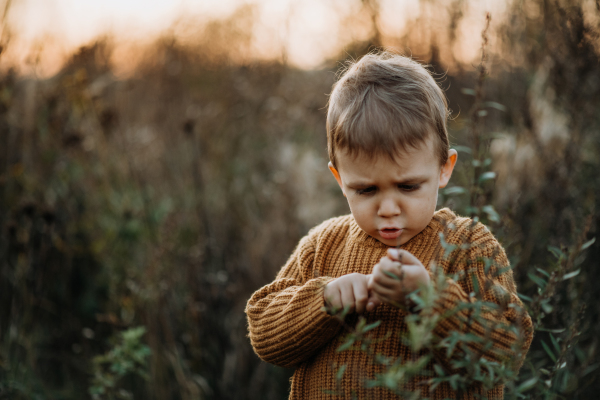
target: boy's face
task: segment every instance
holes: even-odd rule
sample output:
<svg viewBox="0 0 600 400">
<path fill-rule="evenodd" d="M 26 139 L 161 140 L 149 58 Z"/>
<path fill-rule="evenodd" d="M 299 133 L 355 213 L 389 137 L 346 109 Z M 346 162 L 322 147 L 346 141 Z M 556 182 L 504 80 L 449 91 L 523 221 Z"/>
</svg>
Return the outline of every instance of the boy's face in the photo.
<svg viewBox="0 0 600 400">
<path fill-rule="evenodd" d="M 330 168 L 348 201 L 352 213 L 357 223 L 365 232 L 388 246 L 402 245 L 420 232 L 429 224 L 436 208 L 438 189 L 446 186 L 450 178 L 457 156 L 456 150 L 450 150 L 448 162 L 440 167 L 438 158 L 435 153 L 433 140 L 429 139 L 419 147 L 402 152 L 392 160 L 386 156 L 367 157 L 363 156 L 351 157 L 346 151 L 337 152 L 337 170 L 330 164 Z"/>
</svg>

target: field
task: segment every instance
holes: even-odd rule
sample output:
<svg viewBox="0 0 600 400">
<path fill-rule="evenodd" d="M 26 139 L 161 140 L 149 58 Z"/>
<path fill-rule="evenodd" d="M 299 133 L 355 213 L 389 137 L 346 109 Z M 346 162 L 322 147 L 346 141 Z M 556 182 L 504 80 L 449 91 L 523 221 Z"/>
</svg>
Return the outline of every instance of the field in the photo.
<svg viewBox="0 0 600 400">
<path fill-rule="evenodd" d="M 529 398 L 589 399 L 600 389 L 600 294 L 596 285 L 600 280 L 598 235 L 600 219 L 600 4 L 587 1 L 514 0 L 505 19 L 492 22 L 489 33 L 497 39 L 485 48 L 484 75 L 479 63 L 465 64 L 452 59 L 447 47 L 466 2 L 429 1 L 448 10 L 447 26 L 438 26 L 443 42 L 417 40 L 414 34 L 389 38 L 374 28 L 367 40 L 357 42 L 335 54 L 320 69 L 302 70 L 284 60 L 239 60 L 236 51 L 244 47 L 245 37 L 235 34 L 239 16 L 211 23 L 221 39 L 184 42 L 166 34 L 147 47 L 133 73 L 124 79 L 113 74 L 113 42 L 103 37 L 73 53 L 57 75 L 42 79 L 7 68 L 0 73 L 0 399 L 80 399 L 84 398 L 195 399 L 285 399 L 292 371 L 261 362 L 250 346 L 244 309 L 250 294 L 272 280 L 302 236 L 322 220 L 350 212 L 327 168 L 325 121 L 327 100 L 340 63 L 384 45 L 408 48 L 436 74 L 453 111 L 449 123 L 452 144 L 459 150 L 459 164 L 449 188 L 440 194 L 439 206 L 449 206 L 461 214 L 480 215 L 503 244 L 510 258 L 519 290 L 539 328 L 516 386 Z M 407 28 L 412 33 L 429 29 L 429 21 L 420 19 Z M 376 1 L 364 1 L 363 12 L 377 19 Z"/>
</svg>

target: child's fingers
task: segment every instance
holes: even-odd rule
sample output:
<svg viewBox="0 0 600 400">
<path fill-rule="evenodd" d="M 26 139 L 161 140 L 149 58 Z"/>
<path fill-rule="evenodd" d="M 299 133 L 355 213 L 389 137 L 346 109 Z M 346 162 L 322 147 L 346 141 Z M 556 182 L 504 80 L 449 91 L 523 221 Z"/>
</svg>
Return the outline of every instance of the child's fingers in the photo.
<svg viewBox="0 0 600 400">
<path fill-rule="evenodd" d="M 344 307 L 342 307 L 341 295 L 340 291 L 336 288 L 328 291 L 326 291 L 325 296 L 326 304 L 328 305 L 331 310 L 329 311 L 335 312 L 340 310 Z"/>
<path fill-rule="evenodd" d="M 366 311 L 369 312 L 373 310 L 381 304 L 382 302 L 377 296 L 376 294 L 372 293 L 369 297 L 366 307 Z"/>
<path fill-rule="evenodd" d="M 354 312 L 355 308 L 355 302 L 354 291 L 352 285 L 346 285 L 342 287 L 341 288 L 341 299 L 342 307 L 345 311 L 347 308 L 349 312 Z"/>
<path fill-rule="evenodd" d="M 353 291 L 355 307 L 355 312 L 360 314 L 364 312 L 366 307 L 369 296 L 367 286 L 364 281 L 353 285 Z"/>
<path fill-rule="evenodd" d="M 368 298 L 367 303 L 365 309 L 368 312 L 372 311 L 382 303 L 381 301 L 373 291 L 374 283 L 373 274 L 369 274 L 368 276 L 367 274 L 367 280 Z"/>
<path fill-rule="evenodd" d="M 397 308 L 404 308 L 403 305 L 405 304 L 405 300 L 401 300 L 389 297 L 381 297 L 381 302 L 387 304 L 391 305 Z"/>
<path fill-rule="evenodd" d="M 384 301 L 387 299 L 394 298 L 398 298 L 403 297 L 403 293 L 399 293 L 399 292 L 398 288 L 389 288 L 378 285 L 375 285 L 374 289 L 373 290 L 374 294 L 380 299 Z"/>
<path fill-rule="evenodd" d="M 409 252 L 405 250 L 401 249 L 390 248 L 387 252 L 387 257 L 391 260 L 399 262 L 402 264 L 413 265 L 421 265 L 421 263 L 414 255 Z"/>
<path fill-rule="evenodd" d="M 402 267 L 400 263 L 391 261 L 388 259 L 384 259 L 373 268 L 372 279 L 373 283 L 390 288 L 397 287 L 398 281 L 402 280 Z"/>
</svg>

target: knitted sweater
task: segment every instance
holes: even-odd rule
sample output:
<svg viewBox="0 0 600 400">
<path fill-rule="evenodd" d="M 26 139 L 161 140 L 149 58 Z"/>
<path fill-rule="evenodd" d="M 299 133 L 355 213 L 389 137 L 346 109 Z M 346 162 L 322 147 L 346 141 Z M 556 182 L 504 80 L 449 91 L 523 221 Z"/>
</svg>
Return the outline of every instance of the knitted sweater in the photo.
<svg viewBox="0 0 600 400">
<path fill-rule="evenodd" d="M 364 351 L 336 351 L 346 333 L 340 321 L 324 312 L 324 286 L 334 278 L 351 273 L 370 274 L 374 265 L 386 254 L 388 247 L 367 234 L 357 225 L 352 215 L 329 219 L 310 231 L 301 241 L 274 281 L 255 292 L 248 302 L 246 310 L 249 324 L 249 335 L 254 350 L 264 361 L 285 367 L 296 367 L 292 382 L 290 399 L 328 399 L 339 398 L 380 399 L 398 399 L 391 391 L 381 388 L 366 388 L 365 383 L 383 369 Z M 401 247 L 417 257 L 428 270 L 434 263 L 448 274 L 469 270 L 459 281 L 448 280 L 434 310 L 444 315 L 434 328 L 434 334 L 440 338 L 448 337 L 453 330 L 466 329 L 481 337 L 490 337 L 494 344 L 491 349 L 478 348 L 487 359 L 496 360 L 499 354 L 519 360 L 520 365 L 533 336 L 531 318 L 524 312 L 517 311 L 522 305 L 516 294 L 516 289 L 510 268 L 504 268 L 499 276 L 491 277 L 482 258 L 492 259 L 497 269 L 509 265 L 504 250 L 486 227 L 467 218 L 460 218 L 446 208 L 435 213 L 431 221 L 425 229 Z M 380 325 L 372 331 L 374 354 L 409 360 L 414 356 L 398 336 L 408 331 L 404 319 L 406 312 L 390 305 L 384 304 L 363 315 L 369 323 L 381 320 Z M 458 308 L 462 303 L 476 301 L 468 295 L 477 290 L 473 282 L 475 276 L 484 300 L 501 305 L 501 311 L 481 313 L 489 325 L 473 321 L 465 329 L 466 310 Z M 411 390 L 421 389 L 421 397 L 432 399 L 457 398 L 457 394 L 444 382 L 432 391 L 423 378 L 419 387 L 416 381 L 409 384 Z M 468 399 L 482 398 L 503 399 L 503 386 L 497 386 L 487 393 L 480 387 L 475 387 L 461 397 Z M 457 250 L 444 259 L 444 250 L 440 242 L 440 232 L 449 245 L 457 245 Z M 503 324 L 521 328 L 521 338 L 507 328 L 499 328 Z M 510 350 L 515 340 L 522 340 L 521 350 L 515 354 Z M 336 381 L 336 370 L 346 364 L 341 382 Z M 356 323 L 356 314 L 346 317 L 347 326 Z M 337 390 L 341 397 L 327 394 Z M 458 310 L 450 315 L 444 311 Z M 433 363 L 426 367 L 433 371 Z"/>
</svg>

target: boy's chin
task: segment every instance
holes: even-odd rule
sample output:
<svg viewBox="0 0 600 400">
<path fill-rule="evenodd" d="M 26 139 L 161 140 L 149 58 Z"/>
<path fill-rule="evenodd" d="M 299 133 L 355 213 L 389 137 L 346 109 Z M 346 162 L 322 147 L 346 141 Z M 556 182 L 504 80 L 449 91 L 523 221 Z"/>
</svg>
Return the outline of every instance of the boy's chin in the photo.
<svg viewBox="0 0 600 400">
<path fill-rule="evenodd" d="M 396 238 L 390 239 L 381 237 L 381 235 L 376 235 L 378 236 L 374 236 L 375 239 L 389 247 L 396 247 L 402 245 L 408 241 L 403 235 Z"/>
</svg>

